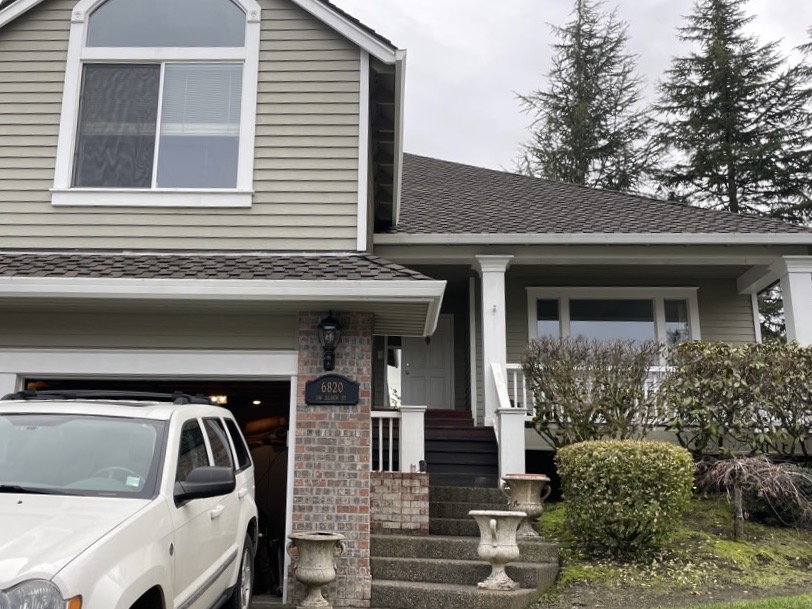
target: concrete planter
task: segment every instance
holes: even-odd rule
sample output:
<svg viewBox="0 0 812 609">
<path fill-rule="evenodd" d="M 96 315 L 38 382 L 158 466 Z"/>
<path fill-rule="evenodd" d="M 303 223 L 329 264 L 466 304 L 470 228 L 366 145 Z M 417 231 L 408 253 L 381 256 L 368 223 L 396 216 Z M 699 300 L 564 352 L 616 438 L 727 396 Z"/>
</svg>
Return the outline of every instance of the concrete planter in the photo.
<svg viewBox="0 0 812 609">
<path fill-rule="evenodd" d="M 335 560 L 345 552 L 344 536 L 339 534 L 324 532 L 291 533 L 286 549 L 294 564 L 294 570 L 296 579 L 307 587 L 307 594 L 305 598 L 297 607 L 301 609 L 326 609 L 332 607 L 322 594 L 322 587 L 334 581 L 336 576 Z"/>
<path fill-rule="evenodd" d="M 543 514 L 543 504 L 551 492 L 550 480 L 547 476 L 539 474 L 508 474 L 503 477 L 504 485 L 502 489 L 508 500 L 509 509 L 524 511 L 528 515 L 520 524 L 517 535 L 521 537 L 540 537 L 533 526 L 533 522 Z"/>
<path fill-rule="evenodd" d="M 505 573 L 505 565 L 519 558 L 520 553 L 516 538 L 516 532 L 520 523 L 526 516 L 525 512 L 481 510 L 472 510 L 468 514 L 475 519 L 480 529 L 480 542 L 477 549 L 479 557 L 489 562 L 492 568 L 490 575 L 483 581 L 478 584 L 479 588 L 491 590 L 508 591 L 515 590 L 520 586 Z"/>
</svg>

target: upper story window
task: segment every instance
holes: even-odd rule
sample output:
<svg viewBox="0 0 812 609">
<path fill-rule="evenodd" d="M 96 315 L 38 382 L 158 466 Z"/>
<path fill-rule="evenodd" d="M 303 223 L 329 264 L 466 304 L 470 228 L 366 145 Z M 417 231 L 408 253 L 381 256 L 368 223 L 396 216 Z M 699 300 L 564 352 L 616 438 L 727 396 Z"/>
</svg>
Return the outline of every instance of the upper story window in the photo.
<svg viewBox="0 0 812 609">
<path fill-rule="evenodd" d="M 83 0 L 74 8 L 53 197 L 54 205 L 251 206 L 259 36 L 259 6 L 252 0 Z"/>
</svg>

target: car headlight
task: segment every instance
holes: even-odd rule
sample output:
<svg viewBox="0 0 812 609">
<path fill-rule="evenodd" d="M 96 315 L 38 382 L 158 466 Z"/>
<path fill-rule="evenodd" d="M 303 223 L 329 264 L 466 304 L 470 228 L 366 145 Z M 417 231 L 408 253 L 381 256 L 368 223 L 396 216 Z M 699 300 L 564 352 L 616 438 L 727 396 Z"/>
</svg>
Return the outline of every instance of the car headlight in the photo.
<svg viewBox="0 0 812 609">
<path fill-rule="evenodd" d="M 59 590 L 53 583 L 45 580 L 31 580 L 22 583 L 6 591 L 0 591 L 0 609 L 81 609 L 81 601 L 79 597 L 67 600 L 63 599 Z"/>
</svg>

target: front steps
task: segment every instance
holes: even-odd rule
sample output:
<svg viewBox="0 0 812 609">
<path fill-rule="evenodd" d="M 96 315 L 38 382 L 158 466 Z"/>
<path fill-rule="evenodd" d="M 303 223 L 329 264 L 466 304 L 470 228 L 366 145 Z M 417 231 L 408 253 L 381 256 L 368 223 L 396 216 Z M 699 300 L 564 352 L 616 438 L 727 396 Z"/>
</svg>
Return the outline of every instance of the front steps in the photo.
<svg viewBox="0 0 812 609">
<path fill-rule="evenodd" d="M 479 530 L 474 520 L 467 515 L 473 509 L 506 509 L 506 501 L 498 488 L 430 487 L 430 536 L 373 535 L 371 544 L 372 582 L 372 607 L 384 609 L 525 609 L 536 601 L 540 595 L 552 586 L 558 573 L 558 545 L 534 539 L 518 541 L 521 555 L 518 561 L 507 566 L 507 573 L 521 586 L 519 590 L 508 592 L 497 592 L 477 589 L 477 584 L 490 574 L 490 565 L 478 557 Z"/>
<path fill-rule="evenodd" d="M 558 571 L 558 553 L 556 545 L 534 540 L 519 542 L 521 558 L 506 569 L 510 577 L 519 583 L 522 588 L 509 592 L 497 592 L 477 589 L 477 583 L 485 579 L 490 572 L 490 566 L 477 556 L 478 537 L 429 536 L 425 537 L 374 535 L 372 539 L 372 607 L 395 609 L 524 609 L 536 601 L 541 594 L 552 586 Z"/>
<path fill-rule="evenodd" d="M 427 410 L 425 420 L 425 458 L 432 485 L 446 486 L 495 488 L 498 482 L 498 450 L 493 428 L 487 427 L 475 427 L 470 412 L 449 410 Z"/>
</svg>

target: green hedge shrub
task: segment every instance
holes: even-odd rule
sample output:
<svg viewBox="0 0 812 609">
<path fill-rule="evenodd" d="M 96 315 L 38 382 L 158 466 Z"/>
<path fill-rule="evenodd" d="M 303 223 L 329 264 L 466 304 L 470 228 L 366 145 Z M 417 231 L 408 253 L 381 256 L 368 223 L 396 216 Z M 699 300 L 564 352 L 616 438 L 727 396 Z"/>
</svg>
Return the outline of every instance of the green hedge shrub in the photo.
<svg viewBox="0 0 812 609">
<path fill-rule="evenodd" d="M 768 453 L 790 456 L 801 454 L 809 456 L 812 436 L 812 347 L 792 343 L 786 344 L 776 343 L 735 345 L 724 343 L 692 342 L 679 345 L 669 351 L 668 361 L 670 369 L 660 388 L 661 397 L 670 409 L 668 427 L 676 432 L 681 444 L 698 455 L 729 456 Z"/>
<path fill-rule="evenodd" d="M 595 552 L 621 556 L 638 554 L 661 547 L 675 529 L 690 500 L 694 477 L 694 463 L 689 451 L 676 445 L 660 442 L 627 440 L 623 441 L 597 441 L 574 444 L 559 450 L 556 459 L 563 489 L 566 508 L 566 526 L 579 544 Z"/>
</svg>

